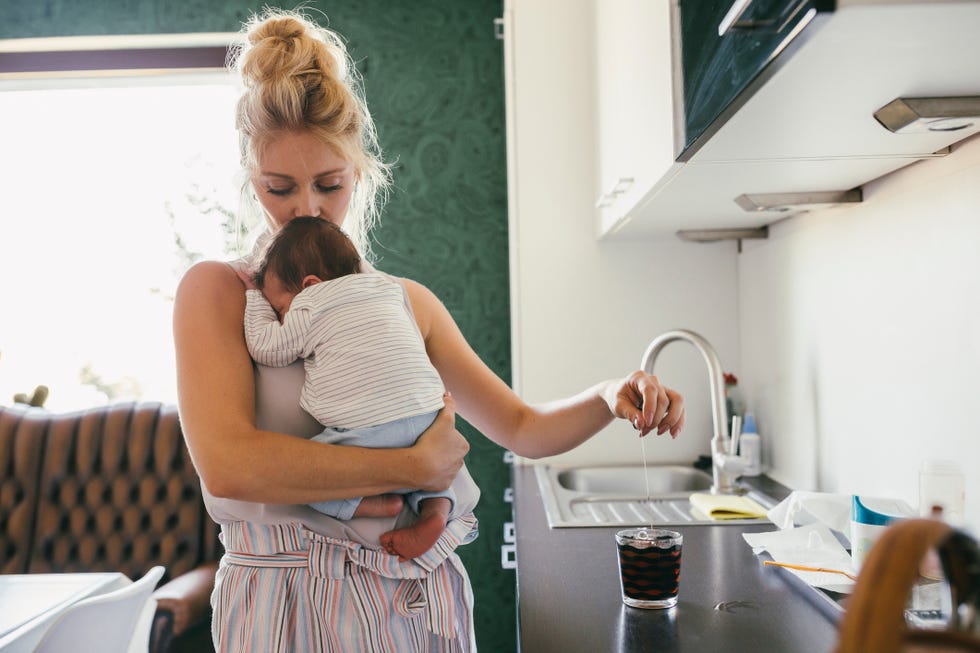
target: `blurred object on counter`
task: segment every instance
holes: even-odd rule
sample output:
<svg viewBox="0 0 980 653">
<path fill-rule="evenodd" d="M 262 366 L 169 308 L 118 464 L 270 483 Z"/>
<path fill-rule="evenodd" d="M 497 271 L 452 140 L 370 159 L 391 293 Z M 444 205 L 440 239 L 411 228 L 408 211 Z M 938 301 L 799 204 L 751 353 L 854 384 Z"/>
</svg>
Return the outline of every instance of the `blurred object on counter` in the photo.
<svg viewBox="0 0 980 653">
<path fill-rule="evenodd" d="M 870 552 L 860 573 L 839 626 L 836 653 L 963 653 L 980 651 L 980 621 L 977 614 L 980 603 L 980 556 L 976 540 L 938 520 L 913 518 L 899 521 L 887 527 Z M 947 582 L 942 586 L 948 589 L 948 601 L 938 627 L 919 628 L 916 616 L 907 614 L 906 607 L 914 586 L 920 581 L 919 570 L 924 555 L 931 549 L 936 549 Z"/>
<path fill-rule="evenodd" d="M 952 461 L 929 460 L 922 463 L 919 478 L 919 516 L 933 516 L 938 507 L 942 520 L 954 526 L 962 526 L 965 512 L 965 476 L 961 467 Z"/>
<path fill-rule="evenodd" d="M 855 495 L 852 499 L 852 506 L 850 530 L 851 553 L 855 570 L 860 570 L 865 559 L 875 543 L 888 526 L 894 522 L 915 516 L 914 512 L 910 506 L 903 501 L 895 499 L 868 497 Z"/>
</svg>

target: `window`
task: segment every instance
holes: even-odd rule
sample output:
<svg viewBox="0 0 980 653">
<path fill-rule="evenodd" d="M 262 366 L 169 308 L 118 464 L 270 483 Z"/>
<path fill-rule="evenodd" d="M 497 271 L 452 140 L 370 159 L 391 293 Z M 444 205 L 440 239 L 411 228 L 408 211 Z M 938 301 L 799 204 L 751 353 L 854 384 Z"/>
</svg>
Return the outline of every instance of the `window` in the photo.
<svg viewBox="0 0 980 653">
<path fill-rule="evenodd" d="M 137 399 L 176 402 L 174 356 L 171 331 L 172 299 L 178 280 L 190 264 L 202 258 L 233 259 L 233 218 L 240 190 L 237 137 L 233 124 L 235 90 L 227 73 L 211 73 L 188 80 L 156 75 L 101 83 L 44 84 L 41 88 L 0 89 L 0 208 L 3 228 L 0 232 L 0 274 L 4 305 L 0 329 L 0 404 L 9 405 L 17 393 L 31 394 L 39 384 L 50 388 L 45 407 L 55 411 L 73 410 L 117 400 Z"/>
</svg>

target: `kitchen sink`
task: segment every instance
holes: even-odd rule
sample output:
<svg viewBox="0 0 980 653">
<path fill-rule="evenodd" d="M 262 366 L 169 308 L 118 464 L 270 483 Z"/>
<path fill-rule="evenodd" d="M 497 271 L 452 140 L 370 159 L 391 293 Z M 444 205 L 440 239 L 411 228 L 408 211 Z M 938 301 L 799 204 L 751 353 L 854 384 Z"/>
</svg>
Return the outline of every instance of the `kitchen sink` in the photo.
<svg viewBox="0 0 980 653">
<path fill-rule="evenodd" d="M 642 466 L 613 466 L 579 467 L 561 470 L 557 470 L 557 483 L 563 489 L 577 492 L 599 494 L 615 494 L 646 497 L 648 493 L 658 496 L 689 493 L 709 490 L 712 482 L 711 476 L 700 470 L 693 467 L 666 465 L 648 466 L 646 475 Z"/>
<path fill-rule="evenodd" d="M 767 519 L 712 520 L 690 504 L 689 497 L 694 492 L 710 492 L 712 475 L 691 466 L 677 465 L 634 465 L 560 466 L 540 464 L 534 467 L 550 528 L 656 525 L 660 526 L 765 523 Z M 754 490 L 745 489 L 746 494 L 768 509 L 777 504 L 774 500 Z"/>
</svg>

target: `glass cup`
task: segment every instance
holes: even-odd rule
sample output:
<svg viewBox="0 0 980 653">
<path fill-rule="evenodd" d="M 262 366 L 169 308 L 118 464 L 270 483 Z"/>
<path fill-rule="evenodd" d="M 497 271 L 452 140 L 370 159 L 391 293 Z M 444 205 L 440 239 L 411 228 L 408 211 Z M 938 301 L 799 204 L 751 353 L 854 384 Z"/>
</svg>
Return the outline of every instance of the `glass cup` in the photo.
<svg viewBox="0 0 980 653">
<path fill-rule="evenodd" d="M 634 528 L 617 532 L 615 536 L 618 548 L 621 585 L 623 602 L 629 606 L 648 609 L 662 609 L 676 606 L 681 562 L 682 535 L 675 531 L 650 528 Z"/>
</svg>

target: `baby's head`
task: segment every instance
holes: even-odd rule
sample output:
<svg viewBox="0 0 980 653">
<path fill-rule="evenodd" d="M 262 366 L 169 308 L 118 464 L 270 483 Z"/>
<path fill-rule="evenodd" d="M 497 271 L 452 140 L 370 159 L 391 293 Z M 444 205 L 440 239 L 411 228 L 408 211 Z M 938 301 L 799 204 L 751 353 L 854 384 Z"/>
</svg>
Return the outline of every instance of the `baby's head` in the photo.
<svg viewBox="0 0 980 653">
<path fill-rule="evenodd" d="M 285 313 L 292 298 L 304 288 L 314 283 L 330 280 L 359 272 L 361 258 L 351 239 L 336 225 L 320 217 L 298 217 L 291 220 L 272 236 L 260 256 L 254 275 L 255 284 L 263 292 L 280 315 Z M 276 295 L 276 301 L 269 295 Z"/>
</svg>

